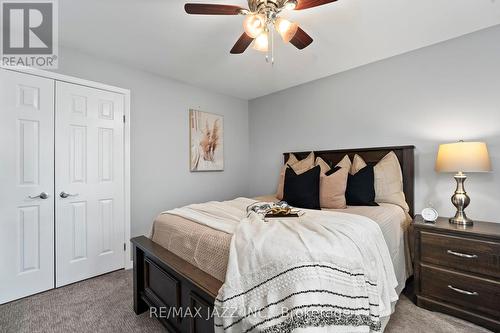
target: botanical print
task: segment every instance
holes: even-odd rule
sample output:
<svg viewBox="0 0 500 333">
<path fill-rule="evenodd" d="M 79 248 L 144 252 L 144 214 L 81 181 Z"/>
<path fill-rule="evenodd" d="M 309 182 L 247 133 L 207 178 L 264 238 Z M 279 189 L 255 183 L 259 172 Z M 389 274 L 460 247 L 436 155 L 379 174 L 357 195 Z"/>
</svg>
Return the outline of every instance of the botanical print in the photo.
<svg viewBox="0 0 500 333">
<path fill-rule="evenodd" d="M 222 171 L 224 167 L 223 146 L 223 116 L 195 110 L 190 110 L 190 167 L 191 171 Z"/>
</svg>

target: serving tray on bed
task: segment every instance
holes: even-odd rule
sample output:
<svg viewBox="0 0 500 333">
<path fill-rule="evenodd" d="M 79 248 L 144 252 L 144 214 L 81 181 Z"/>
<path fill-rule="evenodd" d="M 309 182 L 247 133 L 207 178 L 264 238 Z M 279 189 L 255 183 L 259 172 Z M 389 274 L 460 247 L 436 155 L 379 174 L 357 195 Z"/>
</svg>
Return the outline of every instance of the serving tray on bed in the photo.
<svg viewBox="0 0 500 333">
<path fill-rule="evenodd" d="M 300 216 L 296 213 L 291 213 L 287 214 L 283 213 L 278 213 L 276 214 L 266 214 L 265 217 L 266 219 L 271 218 L 297 218 Z"/>
</svg>

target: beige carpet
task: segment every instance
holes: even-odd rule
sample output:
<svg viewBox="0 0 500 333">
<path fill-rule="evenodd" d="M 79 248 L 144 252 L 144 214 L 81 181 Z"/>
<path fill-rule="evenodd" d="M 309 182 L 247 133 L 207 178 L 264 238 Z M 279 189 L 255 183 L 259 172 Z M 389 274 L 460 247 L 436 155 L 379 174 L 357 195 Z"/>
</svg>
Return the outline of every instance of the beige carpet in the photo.
<svg viewBox="0 0 500 333">
<path fill-rule="evenodd" d="M 104 332 L 108 333 L 121 332 L 165 332 L 162 325 L 154 319 L 149 318 L 148 313 L 139 316 L 135 315 L 132 309 L 132 271 L 118 271 L 113 273 L 40 294 L 7 304 L 0 307 L 0 333 L 29 332 L 94 332 Z M 484 333 L 488 331 L 472 324 L 441 314 L 427 311 L 417 307 L 406 298 L 402 296 L 385 332 L 391 333 L 414 332 Z"/>
</svg>

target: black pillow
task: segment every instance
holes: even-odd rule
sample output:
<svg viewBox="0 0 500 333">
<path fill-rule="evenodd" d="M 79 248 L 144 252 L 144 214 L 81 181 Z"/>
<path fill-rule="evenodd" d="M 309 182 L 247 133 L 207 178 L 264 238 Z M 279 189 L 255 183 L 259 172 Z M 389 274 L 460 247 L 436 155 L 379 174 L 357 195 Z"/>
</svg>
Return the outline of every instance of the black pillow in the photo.
<svg viewBox="0 0 500 333">
<path fill-rule="evenodd" d="M 346 192 L 346 197 L 347 205 L 354 206 L 379 206 L 375 201 L 374 174 L 373 166 L 367 166 L 362 169 L 358 171 L 355 175 L 348 175 L 347 187 Z"/>
<path fill-rule="evenodd" d="M 321 168 L 317 166 L 299 175 L 297 175 L 293 169 L 288 166 L 285 173 L 284 190 L 283 200 L 287 202 L 289 205 L 300 208 L 311 209 L 320 209 L 319 190 L 319 184 Z"/>
</svg>

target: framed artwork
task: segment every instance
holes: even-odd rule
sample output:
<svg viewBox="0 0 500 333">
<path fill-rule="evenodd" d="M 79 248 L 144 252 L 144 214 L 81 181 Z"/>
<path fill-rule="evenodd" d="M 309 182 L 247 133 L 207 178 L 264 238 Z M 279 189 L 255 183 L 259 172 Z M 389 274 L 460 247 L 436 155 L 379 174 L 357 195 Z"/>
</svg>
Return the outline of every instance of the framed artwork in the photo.
<svg viewBox="0 0 500 333">
<path fill-rule="evenodd" d="M 189 110 L 190 130 L 190 169 L 192 172 L 205 171 L 223 171 L 224 167 L 224 153 L 223 136 L 224 132 L 223 121 L 223 116 L 191 109 Z"/>
</svg>

